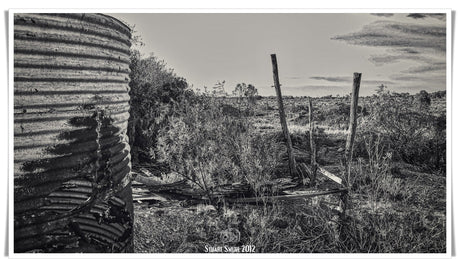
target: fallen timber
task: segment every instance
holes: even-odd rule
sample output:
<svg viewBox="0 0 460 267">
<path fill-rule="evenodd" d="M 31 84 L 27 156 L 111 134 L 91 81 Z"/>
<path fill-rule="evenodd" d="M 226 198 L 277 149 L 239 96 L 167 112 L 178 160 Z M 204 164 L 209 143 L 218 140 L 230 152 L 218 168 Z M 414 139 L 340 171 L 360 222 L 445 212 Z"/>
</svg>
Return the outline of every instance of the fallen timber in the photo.
<svg viewBox="0 0 460 267">
<path fill-rule="evenodd" d="M 233 203 L 244 203 L 249 204 L 254 203 L 269 202 L 285 200 L 291 200 L 300 199 L 319 196 L 333 194 L 346 192 L 348 190 L 344 188 L 339 188 L 337 189 L 328 190 L 320 191 L 296 191 L 289 194 L 284 195 L 270 196 L 258 197 L 244 198 L 232 199 L 228 199 L 228 202 Z"/>
<path fill-rule="evenodd" d="M 207 193 L 203 190 L 192 187 L 186 180 L 181 180 L 176 182 L 165 184 L 161 182 L 156 178 L 151 176 L 146 176 L 136 172 L 132 172 L 133 184 L 133 200 L 139 202 L 164 202 L 176 200 L 181 201 L 185 201 L 191 205 L 203 203 L 208 203 L 210 199 L 223 201 L 227 203 L 255 204 L 265 202 L 271 202 L 289 200 L 295 200 L 333 194 L 340 194 L 348 191 L 348 189 L 340 185 L 337 187 L 340 178 L 329 172 L 320 166 L 319 171 L 320 177 L 327 181 L 334 181 L 332 185 L 329 183 L 326 188 L 303 188 L 302 177 L 293 177 L 279 178 L 269 181 L 260 188 L 258 196 L 256 196 L 251 186 L 247 183 L 240 182 L 221 185 L 214 187 Z M 298 164 L 298 169 L 301 165 L 302 175 L 309 176 L 311 171 L 306 164 Z"/>
</svg>

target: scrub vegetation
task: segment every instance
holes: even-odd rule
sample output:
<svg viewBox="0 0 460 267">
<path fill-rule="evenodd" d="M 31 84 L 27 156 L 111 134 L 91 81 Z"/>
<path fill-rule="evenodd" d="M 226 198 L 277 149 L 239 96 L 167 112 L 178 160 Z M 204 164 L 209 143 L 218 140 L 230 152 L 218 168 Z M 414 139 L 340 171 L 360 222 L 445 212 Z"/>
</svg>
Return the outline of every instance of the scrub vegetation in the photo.
<svg viewBox="0 0 460 267">
<path fill-rule="evenodd" d="M 339 220 L 336 194 L 295 200 L 266 201 L 266 197 L 277 193 L 266 185 L 276 179 L 289 177 L 286 147 L 280 125 L 276 98 L 257 96 L 257 87 L 247 82 L 239 84 L 236 88 L 225 88 L 225 82 L 218 82 L 213 90 L 192 90 L 185 79 L 178 76 L 156 57 L 141 58 L 138 52 L 133 52 L 131 67 L 131 115 L 129 130 L 132 152 L 133 172 L 142 173 L 160 185 L 184 180 L 193 189 L 201 192 L 211 200 L 207 203 L 191 204 L 186 200 L 148 201 L 135 201 L 135 252 L 162 253 L 174 253 L 217 252 L 219 246 L 240 247 L 249 246 L 259 253 L 441 253 L 446 251 L 446 96 L 445 91 L 430 93 L 422 91 L 417 94 L 400 94 L 378 89 L 374 95 L 359 98 L 357 135 L 355 140 L 349 186 L 350 206 L 345 220 Z M 312 98 L 318 164 L 338 176 L 343 176 L 343 167 L 340 160 L 345 146 L 350 108 L 350 96 Z M 293 145 L 296 162 L 310 164 L 308 98 L 284 96 L 284 102 L 286 115 Z M 224 198 L 213 198 L 216 187 L 230 185 L 248 184 L 253 195 L 262 199 L 257 205 L 227 203 Z M 328 181 L 320 176 L 316 190 Z M 309 189 L 308 180 L 303 187 Z"/>
</svg>

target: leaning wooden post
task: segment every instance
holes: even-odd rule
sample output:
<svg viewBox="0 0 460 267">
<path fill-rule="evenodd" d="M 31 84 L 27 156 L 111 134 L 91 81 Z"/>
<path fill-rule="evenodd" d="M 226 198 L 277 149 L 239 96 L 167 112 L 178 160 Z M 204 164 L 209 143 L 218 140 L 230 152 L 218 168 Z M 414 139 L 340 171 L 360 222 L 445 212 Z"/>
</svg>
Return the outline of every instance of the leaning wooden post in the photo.
<svg viewBox="0 0 460 267">
<path fill-rule="evenodd" d="M 272 65 L 273 69 L 274 87 L 275 87 L 278 101 L 279 112 L 280 116 L 280 120 L 283 132 L 286 140 L 288 157 L 289 161 L 289 167 L 291 176 L 294 177 L 296 176 L 296 168 L 295 157 L 294 159 L 292 144 L 287 125 L 282 96 L 280 86 L 278 72 L 278 68 L 276 54 L 271 54 Z"/>
<path fill-rule="evenodd" d="M 349 183 L 351 171 L 351 165 L 353 150 L 353 145 L 356 131 L 357 121 L 357 112 L 359 92 L 360 85 L 361 79 L 361 73 L 354 73 L 353 82 L 350 111 L 350 115 L 348 131 L 347 140 L 344 154 L 343 163 L 345 168 L 344 175 L 342 183 L 345 188 L 349 188 Z M 341 213 L 342 220 L 346 218 L 346 212 L 348 201 L 348 190 L 341 195 L 340 203 Z"/>
<path fill-rule="evenodd" d="M 317 164 L 316 159 L 316 146 L 314 138 L 313 116 L 312 113 L 313 113 L 312 108 L 312 101 L 310 97 L 309 100 L 309 129 L 310 143 L 311 161 L 312 175 L 310 183 L 312 187 L 316 185 L 316 182 Z"/>
</svg>

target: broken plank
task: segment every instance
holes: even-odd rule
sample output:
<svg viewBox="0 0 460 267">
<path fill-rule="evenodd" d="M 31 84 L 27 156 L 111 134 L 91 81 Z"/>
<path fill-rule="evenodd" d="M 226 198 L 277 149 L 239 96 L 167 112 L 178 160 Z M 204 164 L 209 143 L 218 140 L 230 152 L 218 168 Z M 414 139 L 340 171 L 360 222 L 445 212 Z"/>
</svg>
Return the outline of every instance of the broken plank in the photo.
<svg viewBox="0 0 460 267">
<path fill-rule="evenodd" d="M 152 176 L 151 177 L 142 175 L 138 173 L 132 172 L 132 177 L 133 183 L 134 181 L 136 185 L 140 183 L 141 184 L 147 185 L 150 186 L 158 186 L 163 184 L 159 178 Z"/>
<path fill-rule="evenodd" d="M 133 197 L 133 200 L 136 201 L 150 201 L 154 200 L 157 201 L 166 202 L 169 200 L 161 196 L 157 195 L 151 195 L 149 196 L 137 196 Z"/>
<path fill-rule="evenodd" d="M 317 166 L 317 167 L 320 172 L 321 173 L 330 179 L 336 182 L 337 183 L 342 185 L 342 179 L 339 177 L 328 171 L 320 166 Z"/>
<path fill-rule="evenodd" d="M 340 193 L 346 192 L 348 190 L 345 188 L 338 188 L 340 189 L 335 189 L 323 191 L 313 191 L 301 192 L 297 191 L 287 195 L 282 195 L 266 197 L 263 197 L 265 201 L 271 202 L 277 200 L 292 200 L 306 198 L 314 197 L 324 195 Z M 259 203 L 263 202 L 263 201 L 262 197 L 251 197 L 249 198 L 225 199 L 230 203 Z"/>
</svg>

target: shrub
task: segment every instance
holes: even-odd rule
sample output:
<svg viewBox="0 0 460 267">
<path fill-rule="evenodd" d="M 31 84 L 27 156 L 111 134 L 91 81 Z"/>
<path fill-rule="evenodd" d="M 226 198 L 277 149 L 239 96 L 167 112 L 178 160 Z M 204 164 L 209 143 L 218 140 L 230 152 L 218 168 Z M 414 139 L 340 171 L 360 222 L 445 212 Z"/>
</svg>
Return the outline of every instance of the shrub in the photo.
<svg viewBox="0 0 460 267">
<path fill-rule="evenodd" d="M 165 62 L 153 56 L 142 58 L 138 50 L 131 51 L 130 76 L 130 117 L 128 127 L 128 135 L 130 139 L 131 151 L 132 159 L 134 163 L 141 162 L 151 162 L 155 161 L 154 149 L 156 144 L 157 136 L 159 129 L 163 127 L 171 111 L 171 103 L 176 100 L 184 94 L 188 85 L 185 79 L 179 77 L 174 74 L 173 70 L 167 68 Z"/>
<path fill-rule="evenodd" d="M 252 84 L 238 83 L 232 93 L 236 97 L 237 101 L 238 109 L 244 109 L 246 113 L 253 114 L 257 100 L 258 92 L 257 88 L 253 85 Z"/>
<path fill-rule="evenodd" d="M 414 103 L 411 98 L 403 97 L 399 97 L 386 96 L 378 99 L 374 99 L 370 105 L 372 110 L 370 116 L 360 120 L 361 125 L 358 127 L 361 131 L 360 135 L 365 135 L 370 132 L 379 133 L 382 135 L 382 142 L 386 143 L 393 153 L 395 160 L 401 160 L 405 162 L 423 167 L 428 170 L 437 170 L 445 172 L 446 142 L 446 134 L 445 113 L 438 115 L 432 114 L 429 109 L 420 109 L 418 103 Z M 364 150 L 358 147 L 357 152 Z"/>
<path fill-rule="evenodd" d="M 419 92 L 418 96 L 418 100 L 421 108 L 426 108 L 430 106 L 431 104 L 431 98 L 429 94 L 424 90 L 423 90 Z"/>
<path fill-rule="evenodd" d="M 365 195 L 372 206 L 375 209 L 379 201 L 400 200 L 404 198 L 404 187 L 401 180 L 393 177 L 391 167 L 392 153 L 383 142 L 383 138 L 379 135 L 370 135 L 363 136 L 362 141 L 364 143 L 367 155 L 367 160 L 359 159 L 357 163 L 353 165 L 353 174 L 350 178 L 349 182 L 352 189 L 355 192 Z"/>
<path fill-rule="evenodd" d="M 237 116 L 227 113 L 228 104 L 224 104 L 224 100 L 206 95 L 195 95 L 182 99 L 174 104 L 172 116 L 168 117 L 168 127 L 163 128 L 159 133 L 157 147 L 160 160 L 169 164 L 172 171 L 177 173 L 192 184 L 210 195 L 215 187 L 219 185 L 238 182 L 248 182 L 252 187 L 254 192 L 258 192 L 260 185 L 271 178 L 274 173 L 274 169 L 280 160 L 280 145 L 257 134 L 248 117 L 243 115 Z"/>
</svg>

